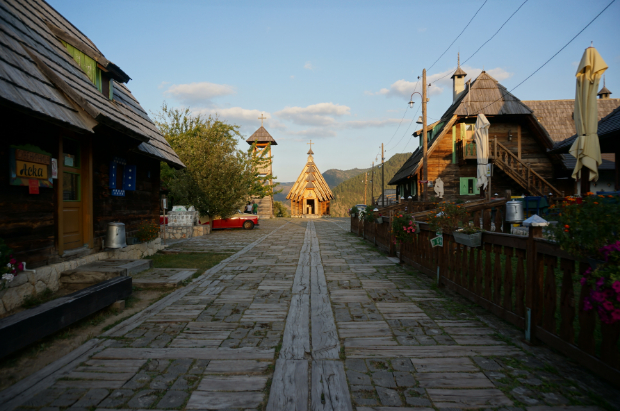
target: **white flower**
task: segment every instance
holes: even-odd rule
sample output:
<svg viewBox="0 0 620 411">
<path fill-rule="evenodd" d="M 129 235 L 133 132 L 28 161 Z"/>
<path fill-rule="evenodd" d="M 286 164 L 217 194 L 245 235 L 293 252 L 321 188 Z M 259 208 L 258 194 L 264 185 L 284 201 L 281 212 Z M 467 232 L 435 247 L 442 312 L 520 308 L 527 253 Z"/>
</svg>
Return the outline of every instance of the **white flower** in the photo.
<svg viewBox="0 0 620 411">
<path fill-rule="evenodd" d="M 8 281 L 6 282 L 10 282 L 14 279 L 14 275 L 9 273 L 7 273 L 2 275 L 2 279 Z"/>
<path fill-rule="evenodd" d="M 12 268 L 12 265 L 9 263 L 8 262 L 6 266 L 9 268 Z"/>
</svg>

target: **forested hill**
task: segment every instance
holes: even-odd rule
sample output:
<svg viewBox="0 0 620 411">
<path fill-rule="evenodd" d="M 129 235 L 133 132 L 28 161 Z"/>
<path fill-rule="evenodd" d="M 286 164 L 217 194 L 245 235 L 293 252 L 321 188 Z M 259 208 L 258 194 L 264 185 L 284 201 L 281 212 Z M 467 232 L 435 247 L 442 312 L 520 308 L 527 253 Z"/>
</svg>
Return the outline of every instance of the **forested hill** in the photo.
<svg viewBox="0 0 620 411">
<path fill-rule="evenodd" d="M 332 189 L 335 198 L 331 203 L 331 215 L 337 217 L 343 217 L 347 216 L 348 210 L 352 205 L 363 203 L 364 191 L 364 173 L 355 176 L 344 181 Z M 387 183 L 395 174 L 411 155 L 411 153 L 403 153 L 392 156 L 385 164 L 385 188 L 396 188 L 393 186 L 388 186 Z M 377 198 L 381 192 L 381 168 L 375 166 L 374 175 L 374 197 Z M 371 185 L 369 181 L 367 191 L 367 202 L 370 203 L 371 193 Z M 367 179 L 371 179 L 370 171 Z"/>
<path fill-rule="evenodd" d="M 356 169 L 344 170 L 334 169 L 330 169 L 326 171 L 322 174 L 329 187 L 333 189 L 337 186 L 342 182 L 351 178 L 357 175 L 365 172 L 371 169 L 364 169 L 354 168 Z"/>
</svg>

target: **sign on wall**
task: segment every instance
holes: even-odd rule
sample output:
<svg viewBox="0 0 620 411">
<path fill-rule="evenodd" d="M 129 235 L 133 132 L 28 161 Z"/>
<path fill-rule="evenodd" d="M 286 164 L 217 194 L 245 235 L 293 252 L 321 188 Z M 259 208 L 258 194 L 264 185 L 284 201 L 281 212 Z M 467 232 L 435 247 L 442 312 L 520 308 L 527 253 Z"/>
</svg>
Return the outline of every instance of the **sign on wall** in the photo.
<svg viewBox="0 0 620 411">
<path fill-rule="evenodd" d="M 33 145 L 26 145 L 22 146 L 11 146 L 9 163 L 10 171 L 10 185 L 28 186 L 31 193 L 38 192 L 34 187 L 46 187 L 53 188 L 52 171 L 52 162 L 51 153 L 48 153 Z"/>
</svg>

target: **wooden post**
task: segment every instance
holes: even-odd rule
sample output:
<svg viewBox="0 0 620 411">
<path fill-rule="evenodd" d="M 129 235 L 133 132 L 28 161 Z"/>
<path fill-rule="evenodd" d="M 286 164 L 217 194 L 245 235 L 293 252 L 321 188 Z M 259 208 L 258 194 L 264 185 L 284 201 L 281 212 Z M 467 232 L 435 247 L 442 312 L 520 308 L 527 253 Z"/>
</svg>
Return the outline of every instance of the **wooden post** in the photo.
<svg viewBox="0 0 620 411">
<path fill-rule="evenodd" d="M 382 185 L 381 189 L 382 193 L 382 206 L 385 207 L 385 194 L 384 175 L 384 145 L 382 142 L 381 149 L 381 155 L 382 165 L 381 170 L 382 168 Z"/>
<path fill-rule="evenodd" d="M 59 255 L 64 255 L 64 232 L 63 228 L 64 224 L 63 219 L 63 178 L 64 176 L 63 171 L 64 165 L 63 142 L 63 137 L 59 135 L 58 151 L 59 149 L 57 164 L 57 178 L 55 182 L 57 205 L 56 211 L 57 233 L 57 251 Z"/>
<path fill-rule="evenodd" d="M 367 181 L 368 183 L 367 176 L 367 172 L 365 173 L 364 188 L 364 197 L 363 204 L 367 204 L 366 199 L 367 201 Z"/>
<path fill-rule="evenodd" d="M 375 204 L 374 203 L 374 161 L 372 162 L 371 173 L 371 205 Z"/>
<path fill-rule="evenodd" d="M 521 125 L 518 125 L 517 132 L 517 155 L 518 159 L 521 159 Z"/>
<path fill-rule="evenodd" d="M 421 180 L 427 181 L 428 179 L 427 138 L 427 94 L 426 73 L 426 69 L 423 69 L 422 101 L 423 130 L 422 132 L 423 146 L 423 179 Z M 423 197 L 423 201 L 427 201 L 427 186 L 428 182 L 421 185 Z"/>
<path fill-rule="evenodd" d="M 531 344 L 535 343 L 534 326 L 537 325 L 537 320 L 540 315 L 540 294 L 542 290 L 543 278 L 543 259 L 538 259 L 537 254 L 535 238 L 542 238 L 542 227 L 529 227 L 529 233 L 526 248 L 526 261 L 527 269 L 526 276 L 527 280 L 525 300 L 526 312 L 526 320 L 525 339 L 527 343 Z"/>
<path fill-rule="evenodd" d="M 587 167 L 583 166 L 582 165 L 581 172 L 581 177 L 580 181 L 581 193 L 579 193 L 583 196 L 588 192 L 590 191 L 590 171 Z"/>
</svg>

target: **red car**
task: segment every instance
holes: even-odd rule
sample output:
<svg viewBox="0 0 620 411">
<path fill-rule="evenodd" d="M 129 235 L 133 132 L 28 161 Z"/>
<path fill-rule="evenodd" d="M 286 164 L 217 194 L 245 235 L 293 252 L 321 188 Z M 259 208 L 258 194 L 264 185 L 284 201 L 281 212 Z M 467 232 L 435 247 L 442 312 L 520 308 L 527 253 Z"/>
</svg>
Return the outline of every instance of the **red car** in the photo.
<svg viewBox="0 0 620 411">
<path fill-rule="evenodd" d="M 243 228 L 247 230 L 250 230 L 259 225 L 259 219 L 257 215 L 241 213 L 238 213 L 226 219 L 217 218 L 212 221 L 212 229 L 240 228 Z M 199 223 L 204 225 L 209 224 L 208 219 L 204 217 L 199 217 Z"/>
</svg>

